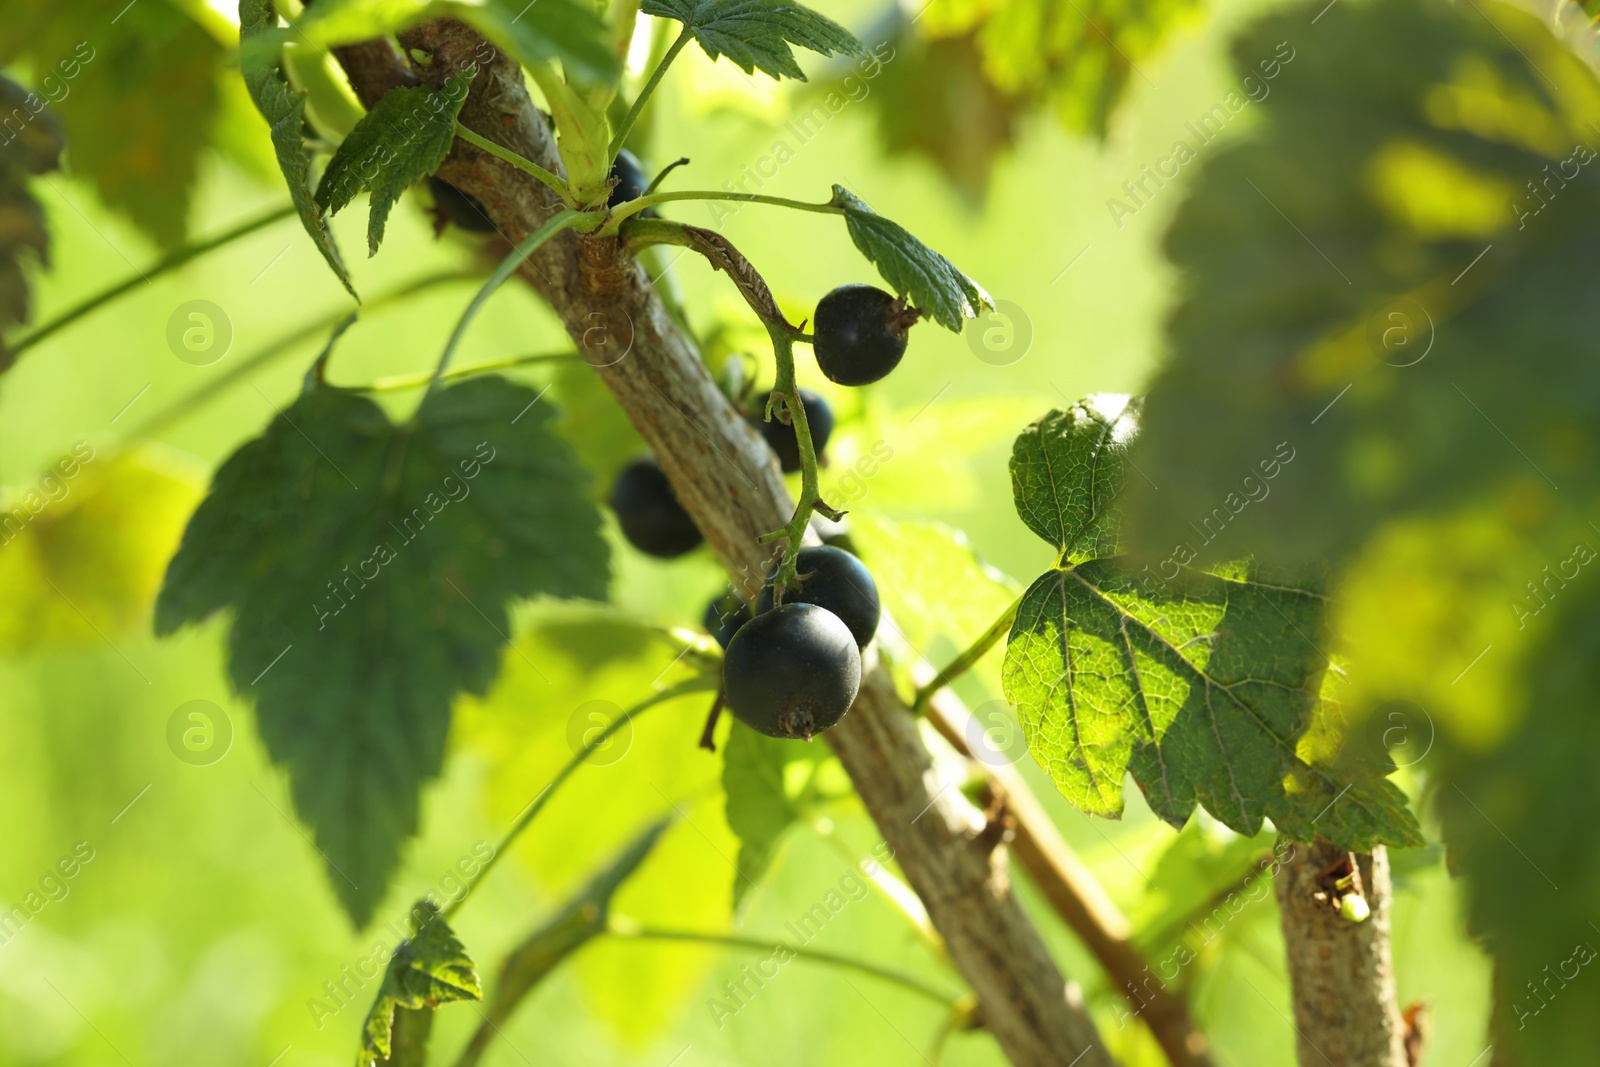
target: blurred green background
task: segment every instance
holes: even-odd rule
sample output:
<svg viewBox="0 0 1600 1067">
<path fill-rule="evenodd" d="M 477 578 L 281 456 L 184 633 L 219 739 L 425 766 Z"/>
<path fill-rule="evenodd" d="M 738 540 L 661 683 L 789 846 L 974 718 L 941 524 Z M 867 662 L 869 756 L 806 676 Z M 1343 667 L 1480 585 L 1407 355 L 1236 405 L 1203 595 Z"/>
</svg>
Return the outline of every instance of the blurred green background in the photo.
<svg viewBox="0 0 1600 1067">
<path fill-rule="evenodd" d="M 92 552 L 103 538 L 123 554 L 115 572 L 85 577 L 73 559 L 0 546 L 0 809 L 8 813 L 0 856 L 0 903 L 19 903 L 82 841 L 94 857 L 0 951 L 0 1062 L 8 1064 L 227 1064 L 293 1067 L 350 1063 L 375 980 L 339 1005 L 324 988 L 391 935 L 415 897 L 443 885 L 476 844 L 495 841 L 568 756 L 568 718 L 587 699 L 632 704 L 673 666 L 666 645 L 582 648 L 550 638 L 534 605 L 492 695 L 459 708 L 445 777 L 425 793 L 423 829 L 372 930 L 352 932 L 254 734 L 250 706 L 225 684 L 220 622 L 157 643 L 149 634 L 148 601 L 210 470 L 292 398 L 324 335 L 291 346 L 202 401 L 191 399 L 303 324 L 343 313 L 351 303 L 293 220 L 285 220 L 151 284 L 30 351 L 0 381 L 0 483 L 25 490 L 81 440 L 96 451 L 67 499 L 81 525 L 54 550 Z M 1029 420 L 1089 393 L 1140 391 L 1158 361 L 1171 281 L 1158 241 L 1183 192 L 1183 175 L 1118 225 L 1106 202 L 1169 150 L 1190 121 L 1235 89 L 1222 59 L 1232 33 L 1266 4 L 1226 2 L 1181 22 L 1157 54 L 1141 58 L 1104 143 L 1066 131 L 1048 112 L 1020 116 L 1015 147 L 997 158 L 986 198 L 974 199 L 920 157 L 885 154 L 871 89 L 802 146 L 785 123 L 827 88 L 781 87 L 687 52 L 660 94 L 647 165 L 691 156 L 680 185 L 719 188 L 787 142 L 798 150 L 760 191 L 814 201 L 840 181 L 1021 310 L 1008 326 L 1032 343 L 983 360 L 978 338 L 919 328 L 901 371 L 867 392 L 831 389 L 803 352 L 801 383 L 829 395 L 841 417 L 823 483 L 860 516 L 956 527 L 995 568 L 1026 579 L 1051 561 L 1014 515 L 1005 467 L 1011 439 Z M 926 1000 L 871 978 L 796 961 L 721 1025 L 707 1004 L 753 955 L 695 946 L 600 939 L 529 1000 L 488 1057 L 491 1064 L 914 1064 L 932 1060 L 941 1013 Z M 621 913 L 662 926 L 727 930 L 736 845 L 723 818 L 719 759 L 694 748 L 707 701 L 698 695 L 650 713 L 616 763 L 583 768 L 453 923 L 488 978 L 506 949 L 558 905 L 592 867 L 673 804 L 687 815 L 617 901 Z M 1124 822 L 1091 821 L 1068 808 L 1027 758 L 1022 763 L 1070 841 L 1154 944 L 1213 893 L 1227 891 L 1266 844 L 1244 845 L 1203 817 L 1180 837 L 1148 815 L 1135 789 Z M 1488 974 L 1485 958 L 1462 936 L 1456 893 L 1435 853 L 1400 854 L 1394 945 L 1401 1001 L 1426 1000 L 1434 1022 L 1430 1063 L 1467 1065 L 1484 1048 Z M 1195 1011 L 1224 1065 L 1291 1064 L 1293 1038 L 1275 906 L 1267 893 L 1207 944 L 1186 975 Z M 159 251 L 70 173 L 35 183 L 53 234 L 52 269 L 35 274 L 36 322 L 151 262 Z M 778 937 L 879 842 L 858 804 L 839 801 L 813 826 L 797 827 L 737 922 L 745 933 Z M 840 225 L 750 206 L 724 227 L 798 318 L 836 284 L 874 279 Z M 458 281 L 367 312 L 343 339 L 328 375 L 342 385 L 429 368 L 472 289 Z M 615 533 L 614 602 L 651 622 L 693 626 L 722 578 L 708 554 L 665 565 L 630 552 Z M 962 987 L 891 904 L 874 893 L 842 910 L 815 944 L 921 975 L 955 995 Z M 352 265 L 363 295 L 475 261 L 474 241 L 453 231 L 436 240 L 419 191 L 394 214 L 382 255 Z M 190 229 L 207 235 L 283 200 L 259 118 L 240 113 L 259 166 L 206 158 Z M 1019 892 L 1127 1064 L 1162 1062 L 1140 1027 L 1118 1028 L 1121 1000 L 1019 873 Z M 554 317 L 512 286 L 474 324 L 456 364 L 565 347 Z M 634 446 L 582 382 L 558 377 L 553 395 L 599 479 Z M 732 288 L 695 260 L 671 267 L 699 333 L 759 339 Z M 214 301 L 232 322 L 232 348 L 204 368 L 177 360 L 166 342 L 169 315 L 188 300 Z M 166 739 L 173 710 L 196 698 L 216 702 L 232 720 L 232 747 L 207 767 L 177 760 Z M 913 640 L 933 662 L 945 661 L 976 633 L 953 612 L 921 619 Z M 440 1011 L 435 1056 L 446 1063 L 480 1021 L 472 1004 Z M 1001 1063 L 992 1041 L 981 1034 L 950 1037 L 942 1063 Z M 1000 697 L 993 656 L 957 688 L 975 706 Z M 333 227 L 353 259 L 363 245 L 363 213 L 350 210 Z M 872 14 L 834 4 L 818 6 L 868 37 Z M 900 595 L 937 601 L 942 575 L 927 572 Z M 893 455 L 868 473 L 855 463 L 882 443 Z M 683 222 L 714 223 L 697 204 L 666 212 Z"/>
</svg>

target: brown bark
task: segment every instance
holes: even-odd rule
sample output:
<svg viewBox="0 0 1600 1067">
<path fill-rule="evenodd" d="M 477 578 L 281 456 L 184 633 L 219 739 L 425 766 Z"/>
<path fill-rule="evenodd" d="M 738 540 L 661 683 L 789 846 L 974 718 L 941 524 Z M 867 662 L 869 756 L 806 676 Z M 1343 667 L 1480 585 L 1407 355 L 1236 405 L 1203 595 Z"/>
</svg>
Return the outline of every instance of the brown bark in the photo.
<svg viewBox="0 0 1600 1067">
<path fill-rule="evenodd" d="M 1364 922 L 1353 922 L 1339 915 L 1332 881 L 1342 858 L 1349 854 L 1325 841 L 1295 846 L 1295 855 L 1279 868 L 1276 883 L 1291 983 L 1300 1067 L 1408 1067 L 1404 1024 L 1397 1002 L 1390 948 L 1391 885 L 1386 851 L 1381 845 L 1370 855 L 1358 855 L 1360 886 L 1371 912 Z"/>
<path fill-rule="evenodd" d="M 1098 960 L 1116 990 L 1151 1031 L 1172 1067 L 1212 1067 L 1207 1039 L 1194 1023 L 1183 997 L 1167 989 L 1132 942 L 1128 921 L 1072 850 L 1013 764 L 985 764 L 993 790 L 998 793 L 1015 828 L 1010 849 L 1057 913 Z M 926 710 L 930 721 L 958 752 L 973 757 L 968 740 L 971 715 L 954 694 L 946 688 L 933 695 Z M 918 682 L 928 682 L 935 674 L 930 666 Z"/>
<path fill-rule="evenodd" d="M 860 697 L 846 718 L 826 735 L 977 998 L 981 1020 L 1013 1063 L 1030 1067 L 1109 1067 L 1110 1061 L 1083 1007 L 1077 988 L 1065 980 L 1010 891 L 1002 852 L 979 840 L 983 819 L 956 789 L 935 790 L 931 759 L 887 674 L 870 654 Z M 565 234 L 543 247 L 522 273 L 549 304 L 651 447 L 683 503 L 736 583 L 746 590 L 767 568 L 774 549 L 758 544 L 758 536 L 785 524 L 793 507 L 771 451 L 716 388 L 690 340 L 677 329 L 638 264 L 618 253 L 617 242 Z M 559 170 L 549 125 L 527 96 L 520 69 L 506 56 L 483 65 L 460 117 L 467 127 L 548 168 Z M 508 165 L 459 140 L 438 175 L 476 198 L 508 239 L 519 240 L 559 207 L 548 189 Z M 402 45 L 428 52 L 433 62 L 415 73 L 435 83 L 472 61 L 483 61 L 482 40 L 461 24 L 441 19 L 401 34 Z M 346 68 L 352 78 L 373 75 Z"/>
</svg>

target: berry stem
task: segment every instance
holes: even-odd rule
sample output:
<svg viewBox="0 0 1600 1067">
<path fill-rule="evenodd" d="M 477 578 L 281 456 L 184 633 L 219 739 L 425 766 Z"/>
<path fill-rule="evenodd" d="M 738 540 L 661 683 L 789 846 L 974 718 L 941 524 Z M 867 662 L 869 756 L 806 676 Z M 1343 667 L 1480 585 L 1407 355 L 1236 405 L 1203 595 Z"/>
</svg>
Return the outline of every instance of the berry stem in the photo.
<svg viewBox="0 0 1600 1067">
<path fill-rule="evenodd" d="M 770 955 L 779 950 L 787 951 L 797 958 L 855 970 L 901 986 L 924 996 L 950 1009 L 956 1007 L 956 999 L 917 978 L 865 961 L 829 952 L 762 938 L 662 928 L 640 925 L 619 916 L 610 920 L 606 932 L 613 936 L 632 939 L 700 943 L 750 950 Z"/>
<path fill-rule="evenodd" d="M 658 86 L 668 67 L 693 37 L 687 25 L 669 48 L 638 93 L 608 147 L 608 160 L 614 162 L 650 97 Z"/>
<path fill-rule="evenodd" d="M 796 379 L 793 351 L 796 330 L 785 323 L 763 318 L 764 323 L 773 342 L 776 371 L 775 385 L 766 405 L 765 418 L 770 421 L 776 415 L 779 404 L 788 411 L 801 462 L 802 484 L 797 505 L 789 523 L 782 529 L 762 536 L 762 544 L 786 538 L 783 556 L 774 582 L 774 604 L 782 604 L 782 591 L 795 586 L 798 554 L 813 513 L 819 510 L 837 521 L 843 514 L 822 503 L 820 496 L 818 465 L 812 438 Z"/>
<path fill-rule="evenodd" d="M 423 403 L 434 393 L 445 376 L 450 361 L 469 324 L 489 298 L 521 265 L 535 251 L 553 236 L 565 229 L 593 222 L 604 217 L 602 213 L 576 211 L 568 209 L 557 212 L 515 246 L 513 250 L 495 269 L 468 306 L 446 344 L 424 394 Z"/>
<path fill-rule="evenodd" d="M 457 120 L 455 133 L 464 140 L 529 174 L 551 188 L 570 206 L 577 205 L 567 182 L 559 176 L 514 152 L 499 145 L 476 133 Z"/>
<path fill-rule="evenodd" d="M 613 234 L 624 220 L 652 206 L 672 201 L 720 201 L 763 204 L 816 213 L 845 215 L 844 209 L 832 203 L 816 203 L 760 194 L 739 193 L 709 190 L 688 190 L 645 195 L 613 208 L 611 219 L 600 232 L 601 236 Z"/>
<path fill-rule="evenodd" d="M 917 690 L 910 708 L 913 714 L 921 714 L 937 692 L 950 684 L 973 667 L 1013 626 L 1021 604 L 1020 595 L 1005 611 L 974 643 L 943 669 L 929 682 Z"/>
<path fill-rule="evenodd" d="M 84 300 L 30 331 L 10 346 L 10 356 L 14 358 L 58 331 L 106 304 L 161 275 L 177 268 L 208 252 L 251 234 L 295 213 L 295 207 L 290 203 L 254 217 L 223 233 L 176 249 L 149 267 Z"/>
<path fill-rule="evenodd" d="M 572 773 L 619 730 L 648 709 L 693 692 L 706 691 L 716 687 L 718 680 L 714 675 L 700 675 L 651 695 L 625 711 L 573 756 L 509 828 L 493 854 L 465 884 L 465 892 L 440 914 L 447 919 L 458 911 L 462 904 L 471 897 L 472 891 L 488 874 L 518 837 Z"/>
</svg>

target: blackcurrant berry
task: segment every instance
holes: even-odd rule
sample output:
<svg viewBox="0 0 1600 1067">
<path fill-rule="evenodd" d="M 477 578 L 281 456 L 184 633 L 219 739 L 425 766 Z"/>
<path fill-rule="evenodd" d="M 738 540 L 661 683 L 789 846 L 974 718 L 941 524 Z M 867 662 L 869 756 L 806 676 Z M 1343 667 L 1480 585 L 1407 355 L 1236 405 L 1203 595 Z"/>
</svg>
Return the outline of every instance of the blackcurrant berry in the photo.
<svg viewBox="0 0 1600 1067">
<path fill-rule="evenodd" d="M 631 462 L 618 476 L 609 496 L 609 502 L 628 541 L 641 552 L 661 558 L 675 558 L 701 544 L 702 534 L 679 502 L 669 481 L 653 458 L 646 457 Z"/>
<path fill-rule="evenodd" d="M 730 591 L 712 600 L 707 606 L 703 620 L 705 628 L 723 649 L 727 648 L 733 637 L 752 617 L 749 607 L 742 598 Z"/>
<path fill-rule="evenodd" d="M 896 367 L 906 350 L 908 329 L 920 315 L 890 293 L 867 285 L 852 284 L 836 288 L 821 299 L 815 313 L 813 348 L 819 367 L 830 380 L 843 385 L 865 385 L 882 379 Z"/>
<path fill-rule="evenodd" d="M 437 207 L 450 222 L 462 230 L 475 233 L 495 233 L 498 229 L 489 218 L 478 200 L 447 182 L 431 175 L 428 179 L 429 190 Z"/>
<path fill-rule="evenodd" d="M 785 591 L 784 603 L 805 603 L 822 607 L 843 621 L 851 633 L 858 647 L 863 648 L 871 641 L 880 619 L 880 604 L 877 588 L 869 571 L 857 557 L 840 548 L 824 545 L 800 549 L 797 559 L 798 590 Z M 758 617 L 769 611 L 774 603 L 774 586 L 767 584 L 757 597 L 756 612 Z"/>
<path fill-rule="evenodd" d="M 650 183 L 638 158 L 627 149 L 620 149 L 609 175 L 617 181 L 608 199 L 608 206 L 613 207 L 641 197 Z M 652 208 L 646 208 L 639 216 L 647 218 L 658 218 L 659 214 Z"/>
<path fill-rule="evenodd" d="M 726 704 L 738 719 L 764 735 L 805 740 L 835 724 L 847 711 L 858 693 L 861 676 L 860 654 L 848 628 L 837 616 L 813 604 L 793 603 L 756 617 L 740 629 L 727 648 L 723 671 Z"/>
<path fill-rule="evenodd" d="M 802 465 L 796 432 L 792 424 L 780 421 L 776 416 L 770 420 L 763 420 L 763 411 L 757 410 L 751 417 L 769 445 L 779 458 L 781 470 L 788 474 L 801 470 Z M 822 397 L 814 392 L 802 389 L 799 394 L 810 431 L 814 453 L 820 457 L 829 439 L 834 423 L 834 418 L 830 407 Z"/>
</svg>

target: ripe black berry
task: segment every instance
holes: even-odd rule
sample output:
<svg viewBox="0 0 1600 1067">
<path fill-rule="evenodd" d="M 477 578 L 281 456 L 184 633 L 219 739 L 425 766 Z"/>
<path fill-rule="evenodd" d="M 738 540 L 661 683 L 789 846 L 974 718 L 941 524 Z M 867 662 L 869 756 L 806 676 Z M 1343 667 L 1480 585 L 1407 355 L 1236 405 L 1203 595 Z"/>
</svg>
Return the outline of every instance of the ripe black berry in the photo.
<svg viewBox="0 0 1600 1067">
<path fill-rule="evenodd" d="M 639 159 L 627 149 L 620 149 L 609 175 L 617 181 L 608 199 L 608 206 L 614 207 L 642 196 L 649 183 Z M 652 208 L 646 208 L 639 216 L 647 218 L 658 218 L 659 214 Z"/>
<path fill-rule="evenodd" d="M 447 182 L 431 175 L 428 179 L 429 190 L 437 207 L 449 221 L 464 231 L 479 233 L 497 233 L 497 228 L 489 218 L 478 200 Z"/>
<path fill-rule="evenodd" d="M 851 706 L 859 689 L 861 673 L 860 655 L 848 627 L 834 614 L 814 605 L 794 603 L 758 616 L 740 629 L 728 646 L 723 671 L 726 704 L 739 720 L 765 735 L 782 738 L 807 739 L 835 724 Z"/>
<path fill-rule="evenodd" d="M 792 424 L 780 421 L 776 416 L 763 422 L 762 413 L 759 409 L 753 415 L 753 420 L 769 445 L 779 458 L 781 470 L 790 473 L 801 470 L 802 466 L 796 432 Z M 801 402 L 810 431 L 814 452 L 820 457 L 829 439 L 834 423 L 834 418 L 830 407 L 822 397 L 814 392 L 802 389 L 800 393 Z"/>
<path fill-rule="evenodd" d="M 730 591 L 712 600 L 707 606 L 703 620 L 705 628 L 723 649 L 727 648 L 733 637 L 752 618 L 749 606 L 738 595 Z"/>
<path fill-rule="evenodd" d="M 800 549 L 797 559 L 797 574 L 801 581 L 799 589 L 785 592 L 784 603 L 812 604 L 824 608 L 845 623 L 859 648 L 863 648 L 871 641 L 880 619 L 880 604 L 876 585 L 869 571 L 857 557 L 840 548 L 824 545 Z M 763 588 L 757 598 L 756 611 L 758 617 L 770 610 L 774 602 L 774 587 L 769 584 Z"/>
<path fill-rule="evenodd" d="M 702 534 L 679 502 L 667 478 L 653 458 L 645 457 L 630 463 L 618 476 L 609 497 L 609 502 L 628 541 L 641 552 L 661 558 L 672 558 L 682 555 L 702 543 Z"/>
<path fill-rule="evenodd" d="M 813 347 L 819 367 L 830 380 L 843 385 L 865 385 L 882 379 L 897 366 L 905 352 L 909 328 L 920 316 L 891 294 L 871 286 L 853 284 L 838 287 L 823 297 L 816 308 Z"/>
</svg>

